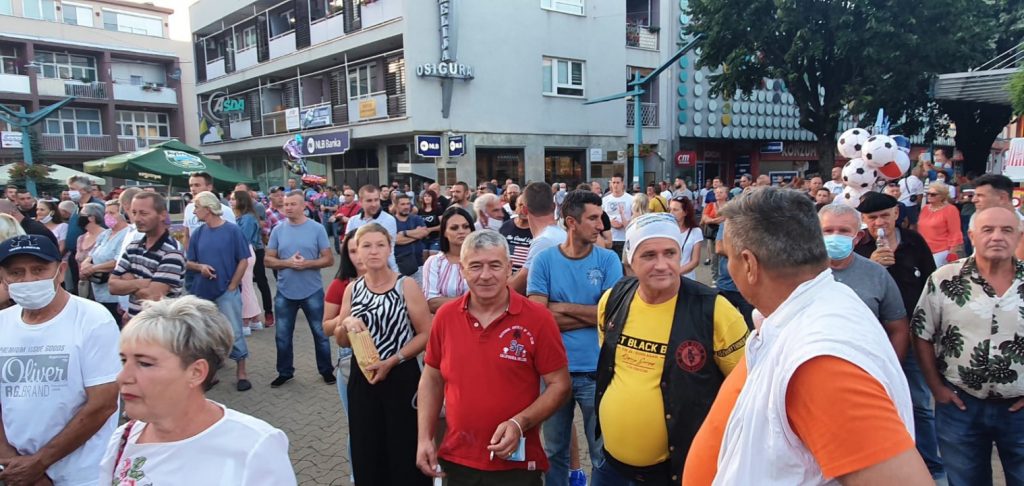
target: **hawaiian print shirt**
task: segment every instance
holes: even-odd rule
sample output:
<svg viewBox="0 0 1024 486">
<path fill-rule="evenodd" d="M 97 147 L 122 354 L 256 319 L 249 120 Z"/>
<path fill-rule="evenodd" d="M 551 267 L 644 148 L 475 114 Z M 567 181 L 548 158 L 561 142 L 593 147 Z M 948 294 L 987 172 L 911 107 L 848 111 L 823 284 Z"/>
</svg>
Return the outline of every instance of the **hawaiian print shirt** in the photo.
<svg viewBox="0 0 1024 486">
<path fill-rule="evenodd" d="M 1003 295 L 997 295 L 994 289 L 979 273 L 974 256 L 941 267 L 932 274 L 918 303 L 911 321 L 912 332 L 918 337 L 934 344 L 938 370 L 949 383 L 980 399 L 993 398 L 1008 398 L 1024 396 L 1024 262 L 1014 260 L 1016 272 L 1013 283 Z"/>
</svg>

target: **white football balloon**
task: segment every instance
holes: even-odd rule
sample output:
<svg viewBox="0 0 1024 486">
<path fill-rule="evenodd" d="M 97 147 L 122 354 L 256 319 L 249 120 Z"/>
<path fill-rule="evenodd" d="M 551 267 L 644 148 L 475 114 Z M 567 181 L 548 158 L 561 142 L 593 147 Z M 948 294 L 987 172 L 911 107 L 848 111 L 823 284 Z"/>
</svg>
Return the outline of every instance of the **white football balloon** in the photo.
<svg viewBox="0 0 1024 486">
<path fill-rule="evenodd" d="M 875 135 L 868 138 L 866 143 L 864 144 L 862 152 L 864 160 L 869 167 L 876 169 L 880 168 L 891 162 L 896 161 L 897 153 L 900 152 L 898 144 L 890 137 L 886 135 Z"/>
<path fill-rule="evenodd" d="M 909 155 L 902 150 L 898 150 L 896 154 L 896 159 L 880 167 L 878 171 L 882 177 L 890 181 L 898 179 L 910 169 L 911 163 Z"/>
<path fill-rule="evenodd" d="M 860 191 L 850 186 L 846 186 L 841 194 L 837 196 L 834 203 L 843 204 L 850 207 L 855 208 L 859 205 L 861 196 L 868 191 Z"/>
<path fill-rule="evenodd" d="M 879 170 L 869 167 L 864 159 L 856 158 L 851 160 L 842 168 L 842 181 L 847 187 L 851 187 L 860 192 L 872 190 L 879 176 Z"/>
<path fill-rule="evenodd" d="M 862 157 L 862 153 L 863 147 L 867 140 L 871 135 L 866 129 L 860 128 L 852 128 L 842 133 L 837 141 L 837 146 L 838 150 L 845 158 L 852 159 Z"/>
</svg>

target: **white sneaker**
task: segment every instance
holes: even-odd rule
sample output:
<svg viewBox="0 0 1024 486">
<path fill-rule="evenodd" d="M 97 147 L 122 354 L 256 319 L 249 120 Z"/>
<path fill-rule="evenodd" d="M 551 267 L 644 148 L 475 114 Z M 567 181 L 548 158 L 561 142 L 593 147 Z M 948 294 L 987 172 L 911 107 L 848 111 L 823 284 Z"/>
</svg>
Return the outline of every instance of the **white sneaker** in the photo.
<svg viewBox="0 0 1024 486">
<path fill-rule="evenodd" d="M 264 326 L 262 322 L 258 321 L 253 321 L 255 322 L 250 323 L 250 329 L 253 330 L 260 330 L 264 329 Z"/>
<path fill-rule="evenodd" d="M 251 335 L 252 333 L 250 328 L 248 327 L 243 327 L 243 336 L 247 337 Z"/>
</svg>

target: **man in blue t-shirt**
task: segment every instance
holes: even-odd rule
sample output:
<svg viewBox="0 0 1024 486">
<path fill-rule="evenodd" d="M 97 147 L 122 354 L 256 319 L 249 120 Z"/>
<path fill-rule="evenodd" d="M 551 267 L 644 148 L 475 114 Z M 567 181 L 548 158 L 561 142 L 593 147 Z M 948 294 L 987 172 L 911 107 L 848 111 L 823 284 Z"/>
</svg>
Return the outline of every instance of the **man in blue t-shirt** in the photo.
<svg viewBox="0 0 1024 486">
<path fill-rule="evenodd" d="M 322 225 L 307 218 L 304 213 L 305 205 L 303 192 L 297 190 L 287 193 L 284 202 L 284 212 L 287 219 L 276 226 L 272 231 L 265 255 L 265 266 L 278 270 L 278 291 L 275 297 L 277 362 L 278 377 L 271 383 L 271 387 L 276 388 L 293 378 L 293 333 L 298 310 L 302 309 L 313 336 L 318 371 L 328 385 L 336 383 L 330 352 L 330 344 L 322 328 L 324 305 L 324 292 L 320 269 L 332 266 L 334 262 L 333 255 L 326 231 Z"/>
<path fill-rule="evenodd" d="M 560 328 L 569 363 L 574 400 L 570 400 L 543 424 L 545 447 L 550 465 L 545 477 L 545 485 L 567 485 L 569 477 L 569 455 L 571 431 L 576 403 L 581 407 L 593 468 L 599 468 L 604 462 L 602 442 L 595 435 L 596 414 L 595 407 L 596 373 L 599 351 L 597 324 L 597 305 L 603 293 L 614 285 L 623 275 L 621 262 L 615 252 L 594 245 L 604 228 L 602 222 L 602 199 L 592 192 L 577 190 L 566 194 L 561 209 L 567 231 L 565 243 L 547 249 L 538 254 L 532 263 L 528 276 L 527 294 L 531 300 L 547 305 Z"/>
<path fill-rule="evenodd" d="M 237 391 L 251 390 L 251 384 L 247 378 L 245 363 L 248 351 L 243 332 L 242 301 L 239 288 L 251 255 L 248 243 L 237 225 L 226 221 L 222 217 L 222 206 L 218 198 L 211 192 L 205 191 L 196 195 L 194 201 L 194 216 L 203 223 L 189 239 L 186 269 L 191 275 L 189 291 L 195 296 L 214 302 L 231 325 L 234 332 L 234 342 L 230 356 L 237 364 Z"/>
<path fill-rule="evenodd" d="M 723 221 L 719 227 L 715 242 L 715 251 L 718 256 L 718 276 L 715 282 L 715 286 L 721 295 L 737 308 L 744 317 L 749 329 L 753 329 L 752 313 L 754 308 L 742 295 L 739 291 L 729 273 L 728 266 L 728 259 L 724 247 L 724 236 L 726 223 Z"/>
</svg>

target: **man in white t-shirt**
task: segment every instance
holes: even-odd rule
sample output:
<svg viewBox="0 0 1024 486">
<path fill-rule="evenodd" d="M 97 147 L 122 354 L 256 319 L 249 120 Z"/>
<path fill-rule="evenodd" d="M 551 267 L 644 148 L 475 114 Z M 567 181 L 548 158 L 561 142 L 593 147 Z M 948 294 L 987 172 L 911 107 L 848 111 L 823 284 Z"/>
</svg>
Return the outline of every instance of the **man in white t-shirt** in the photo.
<svg viewBox="0 0 1024 486">
<path fill-rule="evenodd" d="M 526 186 L 521 196 L 524 201 L 530 229 L 533 238 L 525 261 L 522 267 L 510 281 L 510 287 L 521 294 L 526 295 L 530 267 L 538 254 L 547 249 L 564 243 L 568 237 L 566 231 L 559 226 L 555 217 L 555 205 L 551 193 L 551 186 L 543 182 L 533 182 Z M 622 177 L 618 178 L 620 190 L 623 186 Z"/>
<path fill-rule="evenodd" d="M 823 187 L 827 188 L 834 195 L 838 195 L 842 194 L 844 187 L 841 177 L 842 175 L 842 167 L 833 167 L 831 171 L 831 179 L 823 184 Z"/>
<path fill-rule="evenodd" d="M 15 305 L 0 312 L 0 410 L 3 426 L 0 430 L 0 465 L 5 466 L 0 478 L 5 484 L 52 484 L 82 486 L 98 484 L 98 468 L 108 441 L 116 428 L 118 404 L 118 387 L 115 380 L 121 369 L 118 347 L 119 333 L 117 325 L 107 310 L 99 304 L 70 294 L 60 287 L 66 268 L 55 245 L 47 238 L 35 235 L 21 235 L 0 243 L 0 265 L 3 269 L 3 280 Z"/>
<path fill-rule="evenodd" d="M 391 236 L 393 248 L 397 239 L 397 222 L 395 218 L 381 207 L 381 191 L 373 184 L 363 185 L 359 190 L 359 198 L 362 209 L 355 215 L 350 218 L 346 227 L 346 232 L 351 232 L 369 223 L 377 223 L 388 231 Z M 389 267 L 394 271 L 399 271 L 393 250 L 388 257 Z"/>
<path fill-rule="evenodd" d="M 633 196 L 625 193 L 625 188 L 622 174 L 616 174 L 612 176 L 610 183 L 611 192 L 603 198 L 603 203 L 602 207 L 607 214 L 611 222 L 612 230 L 612 248 L 621 258 L 624 245 L 626 239 L 625 234 L 625 230 L 633 216 L 632 212 Z"/>
<path fill-rule="evenodd" d="M 193 198 L 202 192 L 207 191 L 214 192 L 212 176 L 208 173 L 204 172 L 195 172 L 189 178 L 189 188 Z M 183 221 L 186 231 L 183 247 L 188 249 L 188 241 L 191 235 L 204 223 L 197 218 L 194 213 L 195 205 L 191 201 L 185 208 L 183 212 Z M 235 215 L 231 207 L 222 203 L 222 214 L 225 221 L 232 223 L 236 223 Z"/>
</svg>

